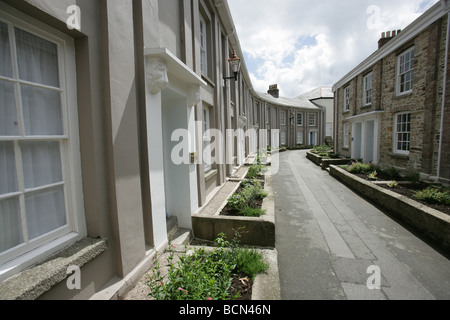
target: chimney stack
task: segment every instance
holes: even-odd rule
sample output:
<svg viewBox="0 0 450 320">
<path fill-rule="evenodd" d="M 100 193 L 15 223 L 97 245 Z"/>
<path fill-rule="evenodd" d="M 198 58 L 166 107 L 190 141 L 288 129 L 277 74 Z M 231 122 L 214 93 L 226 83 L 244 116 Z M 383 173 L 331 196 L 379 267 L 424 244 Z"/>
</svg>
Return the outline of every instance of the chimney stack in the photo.
<svg viewBox="0 0 450 320">
<path fill-rule="evenodd" d="M 389 42 L 393 38 L 401 33 L 401 30 L 395 30 L 391 31 L 383 32 L 381 35 L 381 37 L 378 43 L 378 49 L 382 48 L 383 46 Z"/>
<path fill-rule="evenodd" d="M 275 85 L 271 85 L 270 84 L 269 89 L 267 93 L 271 95 L 275 98 L 279 98 L 279 91 L 278 86 L 276 83 Z"/>
</svg>

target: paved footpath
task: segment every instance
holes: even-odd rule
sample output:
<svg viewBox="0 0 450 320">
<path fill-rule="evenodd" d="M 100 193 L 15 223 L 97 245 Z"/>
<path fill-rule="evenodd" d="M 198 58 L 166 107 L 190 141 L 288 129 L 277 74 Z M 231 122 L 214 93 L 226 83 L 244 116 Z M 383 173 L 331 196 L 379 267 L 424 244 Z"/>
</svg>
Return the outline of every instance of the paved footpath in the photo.
<svg viewBox="0 0 450 320">
<path fill-rule="evenodd" d="M 450 300 L 450 260 L 444 256 L 371 204 L 363 199 L 315 165 L 306 159 L 306 151 L 291 151 L 279 154 L 279 160 L 273 159 L 275 165 L 279 164 L 279 172 L 273 178 L 273 188 L 275 193 L 276 231 L 280 278 L 282 300 L 337 300 L 341 299 L 358 300 L 386 299 L 391 300 L 435 299 L 442 300 Z M 380 289 L 369 289 L 368 285 L 377 287 L 377 275 L 380 280 Z"/>
</svg>

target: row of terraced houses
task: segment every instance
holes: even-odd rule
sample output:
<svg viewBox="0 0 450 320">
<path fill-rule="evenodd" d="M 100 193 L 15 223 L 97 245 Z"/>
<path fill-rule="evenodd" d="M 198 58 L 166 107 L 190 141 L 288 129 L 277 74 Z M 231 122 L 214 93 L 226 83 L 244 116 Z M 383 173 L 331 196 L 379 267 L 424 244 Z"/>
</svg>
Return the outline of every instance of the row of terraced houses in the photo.
<svg viewBox="0 0 450 320">
<path fill-rule="evenodd" d="M 168 244 L 167 219 L 175 216 L 180 227 L 192 229 L 192 215 L 199 212 L 235 172 L 261 149 L 334 143 L 335 149 L 343 155 L 420 171 L 425 175 L 448 179 L 450 175 L 447 83 L 448 29 L 448 3 L 443 0 L 393 38 L 385 37 L 383 46 L 332 88 L 324 86 L 295 98 L 280 97 L 278 85 L 271 85 L 266 92 L 258 92 L 253 88 L 229 8 L 226 0 L 0 0 L 0 299 L 112 299 L 120 297 L 151 265 L 156 252 L 164 250 Z M 78 268 L 81 282 L 71 287 L 66 280 Z M 241 67 L 236 77 L 230 60 L 241 57 Z M 207 152 L 214 143 L 214 161 L 204 161 L 213 154 Z M 222 135 L 212 136 L 213 129 Z M 182 162 L 174 161 L 174 153 Z"/>
<path fill-rule="evenodd" d="M 192 229 L 192 218 L 245 162 L 262 148 L 324 143 L 326 131 L 331 135 L 330 111 L 332 98 L 331 88 L 315 90 L 302 97 L 290 99 L 279 98 L 277 85 L 271 86 L 266 94 L 253 89 L 227 2 L 223 0 L 32 0 L 1 0 L 0 9 L 0 299 L 116 299 L 151 265 L 153 256 L 168 245 L 167 219 L 176 216 L 179 227 Z M 66 280 L 69 265 L 76 265 L 82 277 L 78 288 L 69 288 Z M 229 58 L 241 57 L 241 67 L 236 79 Z"/>
</svg>

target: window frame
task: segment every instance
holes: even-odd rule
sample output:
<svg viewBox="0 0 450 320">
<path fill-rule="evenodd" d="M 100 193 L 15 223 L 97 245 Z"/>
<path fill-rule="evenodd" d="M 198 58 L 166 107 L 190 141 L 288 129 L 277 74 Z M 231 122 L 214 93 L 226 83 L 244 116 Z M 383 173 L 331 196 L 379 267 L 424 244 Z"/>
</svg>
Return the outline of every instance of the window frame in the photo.
<svg viewBox="0 0 450 320">
<path fill-rule="evenodd" d="M 373 92 L 373 72 L 370 72 L 364 76 L 363 79 L 363 106 L 369 106 L 372 104 Z M 370 83 L 370 89 L 368 86 Z"/>
<path fill-rule="evenodd" d="M 401 113 L 396 113 L 394 116 L 394 128 L 393 133 L 394 131 L 393 142 L 393 153 L 403 155 L 408 155 L 410 154 L 411 142 L 411 133 L 412 113 L 410 112 L 399 112 Z M 408 140 L 402 140 L 401 143 L 407 143 L 409 146 L 408 150 L 399 149 L 397 144 L 401 141 L 397 138 L 399 138 L 399 134 L 405 135 L 403 134 L 405 134 L 409 137 Z M 407 115 L 407 121 L 409 115 L 409 121 L 405 122 L 407 129 L 406 131 L 400 131 L 398 130 L 399 122 L 399 117 L 402 117 L 403 115 Z M 403 121 L 400 123 L 403 124 Z M 408 129 L 409 126 L 409 131 Z"/>
<path fill-rule="evenodd" d="M 209 52 L 208 47 L 208 25 L 205 18 L 204 18 L 203 14 L 200 13 L 199 20 L 200 24 L 199 29 L 200 34 L 199 38 L 200 48 L 200 66 L 201 72 L 206 76 L 210 75 L 209 74 L 209 65 L 208 52 Z M 204 28 L 201 28 L 203 24 Z"/>
<path fill-rule="evenodd" d="M 2 81 L 13 82 L 15 89 L 16 111 L 18 113 L 19 135 L 15 136 L 0 136 L 0 142 L 13 142 L 17 174 L 23 171 L 23 167 L 17 167 L 21 162 L 21 153 L 19 144 L 25 141 L 55 141 L 59 142 L 63 189 L 65 210 L 66 224 L 34 239 L 28 239 L 25 235 L 22 243 L 1 253 L 0 258 L 0 280 L 5 278 L 29 266 L 87 235 L 85 219 L 81 169 L 80 142 L 79 133 L 75 49 L 74 39 L 41 22 L 34 19 L 0 2 L 0 20 L 8 26 L 9 41 L 11 46 L 11 55 L 13 67 L 13 74 L 12 78 L 1 76 Z M 42 85 L 19 79 L 14 32 L 13 28 L 18 28 L 45 40 L 52 42 L 57 45 L 59 88 Z M 38 136 L 26 135 L 23 126 L 22 110 L 23 106 L 20 94 L 20 86 L 25 84 L 58 91 L 60 93 L 61 111 L 62 135 L 46 136 Z M 23 219 L 26 215 L 23 201 L 27 191 L 23 185 L 18 189 L 21 205 L 22 232 L 27 232 Z M 17 176 L 18 183 L 24 183 L 23 173 Z M 15 197 L 10 194 L 5 194 L 0 198 L 5 199 Z"/>
<path fill-rule="evenodd" d="M 348 86 L 344 88 L 344 112 L 348 112 L 350 109 L 350 86 Z"/>
<path fill-rule="evenodd" d="M 210 134 L 211 126 L 211 119 L 210 108 L 207 106 L 203 106 L 202 111 L 202 129 L 203 151 L 203 155 L 205 155 L 205 143 L 211 144 L 212 138 Z M 205 174 L 206 173 L 212 170 L 213 170 L 212 163 L 206 163 L 204 158 L 203 160 L 204 170 Z M 211 154 L 210 156 L 211 158 L 208 160 L 212 160 L 212 156 Z"/>
<path fill-rule="evenodd" d="M 302 112 L 297 112 L 296 117 L 296 126 L 299 127 L 303 127 L 304 123 L 304 113 Z"/>
<path fill-rule="evenodd" d="M 413 90 L 414 70 L 415 51 L 415 47 L 414 46 L 404 51 L 400 54 L 399 55 L 397 59 L 396 82 L 396 90 L 397 96 L 401 96 L 410 94 Z M 406 64 L 406 60 L 403 64 L 401 59 L 412 52 L 412 56 L 409 61 L 410 65 L 410 69 L 408 69 L 408 71 L 401 72 L 402 65 Z M 403 90 L 402 92 L 402 77 L 409 73 L 411 73 L 411 78 L 409 81 L 405 81 L 405 84 L 409 82 L 411 87 L 407 90 Z"/>
<path fill-rule="evenodd" d="M 317 114 L 315 113 L 309 113 L 308 118 L 308 126 L 311 127 L 316 127 L 317 125 Z M 312 116 L 313 118 L 312 120 L 311 118 Z M 312 122 L 313 119 L 313 123 Z"/>
<path fill-rule="evenodd" d="M 282 110 L 280 114 L 280 125 L 282 126 L 286 126 L 287 113 L 286 110 Z"/>
</svg>

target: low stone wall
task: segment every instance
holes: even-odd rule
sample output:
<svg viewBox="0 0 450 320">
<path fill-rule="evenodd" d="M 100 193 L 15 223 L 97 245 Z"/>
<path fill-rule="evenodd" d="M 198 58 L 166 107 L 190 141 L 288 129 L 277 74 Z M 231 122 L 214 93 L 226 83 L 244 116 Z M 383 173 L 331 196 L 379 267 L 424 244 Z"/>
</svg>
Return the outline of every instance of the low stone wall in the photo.
<svg viewBox="0 0 450 320">
<path fill-rule="evenodd" d="M 438 245 L 447 252 L 450 252 L 450 216 L 394 192 L 385 189 L 365 180 L 353 175 L 345 170 L 331 164 L 330 169 L 330 174 L 366 198 L 376 203 L 388 212 L 423 234 L 423 236 L 432 241 Z"/>
<path fill-rule="evenodd" d="M 226 235 L 229 240 L 233 239 L 237 230 L 241 236 L 240 241 L 241 245 L 246 245 L 265 248 L 275 248 L 275 218 L 273 194 L 271 183 L 271 177 L 267 175 L 265 183 L 265 191 L 269 194 L 263 201 L 262 209 L 266 211 L 266 214 L 258 218 L 244 217 L 221 216 L 219 211 L 214 215 L 192 215 L 193 229 L 193 233 L 195 238 L 200 240 L 213 241 L 222 233 Z"/>
<path fill-rule="evenodd" d="M 322 162 L 322 157 L 316 154 L 311 152 L 307 152 L 306 157 L 311 161 L 317 165 L 320 166 Z"/>
</svg>

